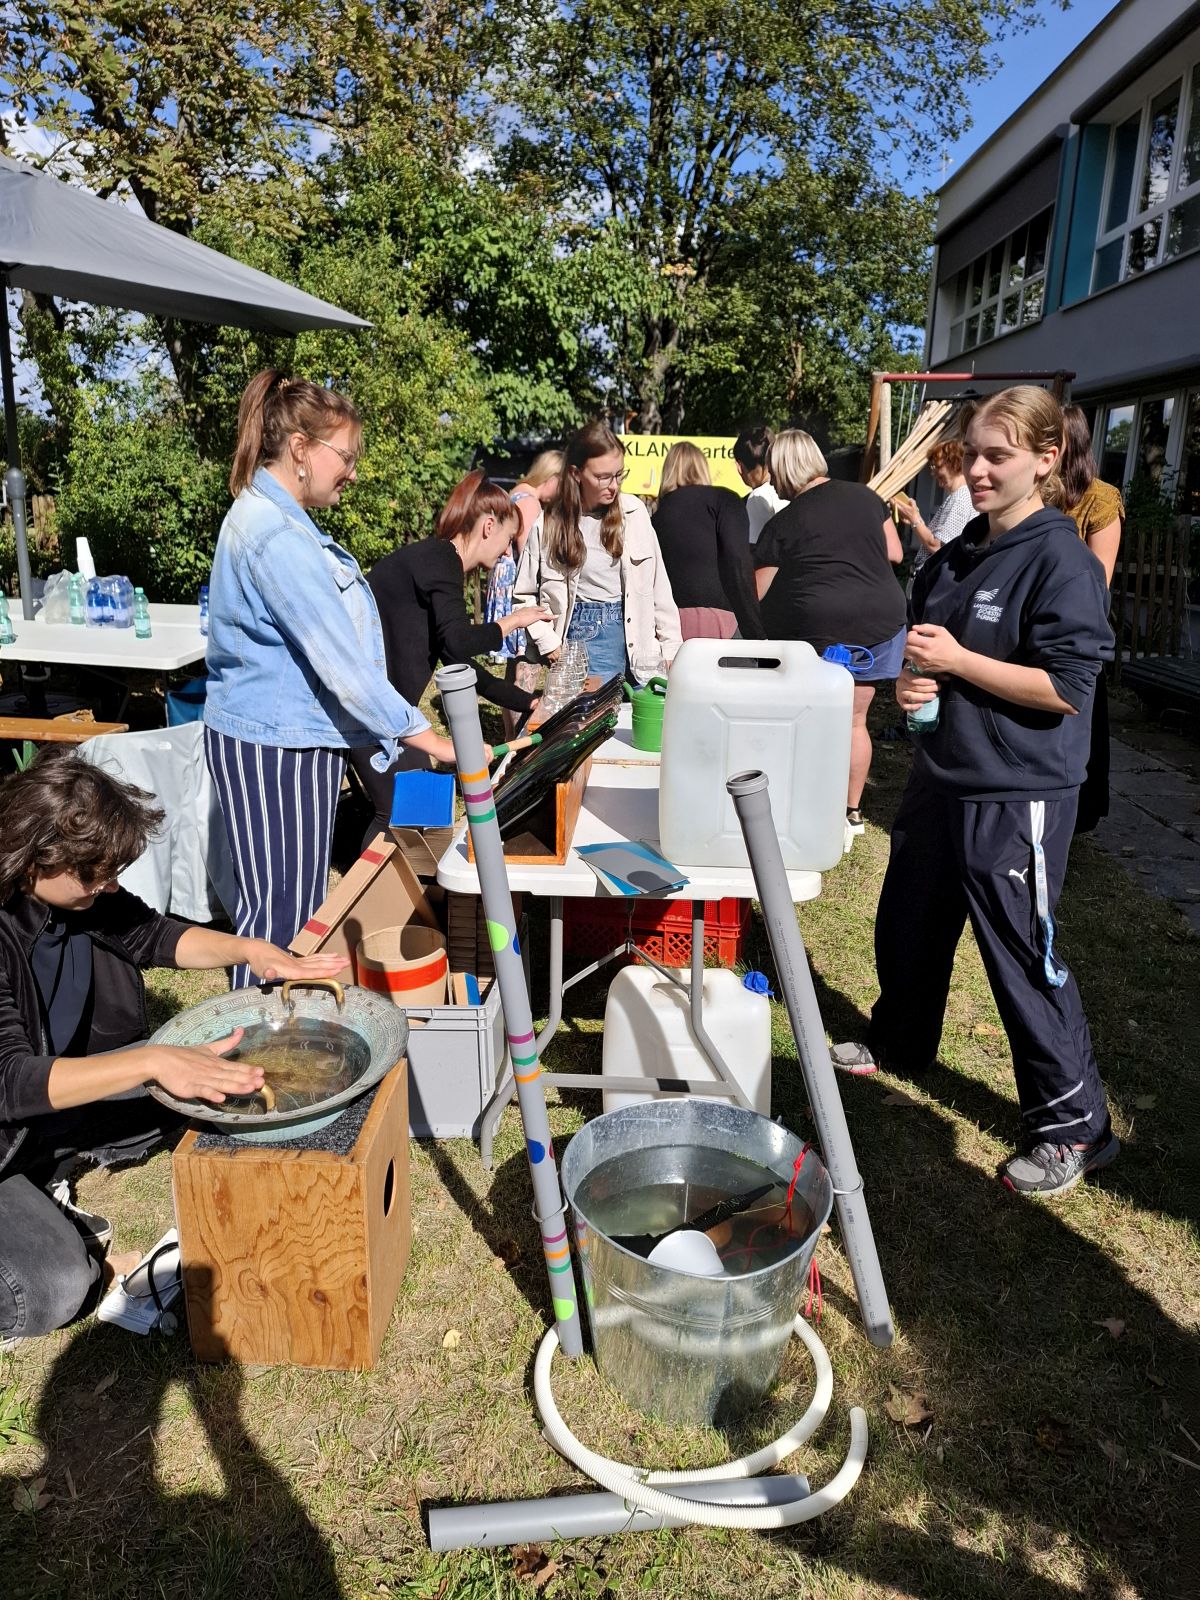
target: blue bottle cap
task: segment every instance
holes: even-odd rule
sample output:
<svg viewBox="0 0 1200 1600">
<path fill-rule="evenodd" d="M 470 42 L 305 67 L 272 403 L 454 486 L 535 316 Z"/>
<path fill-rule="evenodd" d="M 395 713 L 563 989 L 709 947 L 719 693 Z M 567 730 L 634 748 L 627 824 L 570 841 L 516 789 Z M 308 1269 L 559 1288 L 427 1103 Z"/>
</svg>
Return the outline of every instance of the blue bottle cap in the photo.
<svg viewBox="0 0 1200 1600">
<path fill-rule="evenodd" d="M 753 970 L 746 973 L 743 977 L 743 986 L 748 990 L 753 993 L 773 998 L 775 992 L 771 989 L 768 977 L 761 971 Z"/>
</svg>

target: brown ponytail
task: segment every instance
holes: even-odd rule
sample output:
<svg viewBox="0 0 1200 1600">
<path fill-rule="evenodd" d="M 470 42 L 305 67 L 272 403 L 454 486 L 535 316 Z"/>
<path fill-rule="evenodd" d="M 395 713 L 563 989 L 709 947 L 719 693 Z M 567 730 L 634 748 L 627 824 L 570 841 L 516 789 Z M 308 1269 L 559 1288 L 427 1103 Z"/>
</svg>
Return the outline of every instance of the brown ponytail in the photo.
<svg viewBox="0 0 1200 1600">
<path fill-rule="evenodd" d="M 553 564 L 564 570 L 574 572 L 583 567 L 586 552 L 580 521 L 583 514 L 580 490 L 571 468 L 580 469 L 590 460 L 600 456 L 626 453 L 624 444 L 603 422 L 595 421 L 576 433 L 567 443 L 556 496 L 546 509 L 544 542 L 547 555 Z M 602 548 L 616 561 L 623 553 L 624 514 L 619 493 L 607 509 L 601 523 Z"/>
<path fill-rule="evenodd" d="M 252 482 L 257 467 L 279 461 L 285 453 L 290 435 L 298 432 L 315 439 L 345 423 L 361 428 L 359 413 L 348 399 L 305 379 L 286 377 L 274 369 L 264 369 L 249 382 L 239 404 L 237 441 L 230 477 L 230 493 L 235 497 Z"/>
</svg>

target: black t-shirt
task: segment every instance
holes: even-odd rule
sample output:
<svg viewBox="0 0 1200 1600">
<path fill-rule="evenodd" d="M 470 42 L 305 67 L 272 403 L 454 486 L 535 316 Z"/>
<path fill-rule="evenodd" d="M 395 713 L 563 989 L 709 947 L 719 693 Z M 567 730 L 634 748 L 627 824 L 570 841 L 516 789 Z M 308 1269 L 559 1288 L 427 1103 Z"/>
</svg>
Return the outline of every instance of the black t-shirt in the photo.
<svg viewBox="0 0 1200 1600">
<path fill-rule="evenodd" d="M 744 502 L 734 491 L 722 487 L 688 484 L 661 498 L 653 520 L 677 608 L 706 607 L 729 611 L 735 615 L 743 638 L 763 637 L 753 583 L 747 515 Z"/>
<path fill-rule="evenodd" d="M 49 922 L 32 947 L 30 961 L 42 1004 L 43 1018 L 51 1052 L 58 1056 L 86 1055 L 91 1016 L 93 993 L 92 941 L 89 934 L 81 927 L 79 919 L 68 913 L 52 913 Z"/>
<path fill-rule="evenodd" d="M 752 551 L 756 568 L 775 567 L 779 569 L 759 607 L 767 638 L 803 639 L 820 653 L 833 643 L 874 647 L 891 639 L 906 623 L 906 600 L 887 555 L 883 525 L 889 514 L 883 501 L 863 485 L 831 480 L 801 493 L 767 523 Z"/>
</svg>

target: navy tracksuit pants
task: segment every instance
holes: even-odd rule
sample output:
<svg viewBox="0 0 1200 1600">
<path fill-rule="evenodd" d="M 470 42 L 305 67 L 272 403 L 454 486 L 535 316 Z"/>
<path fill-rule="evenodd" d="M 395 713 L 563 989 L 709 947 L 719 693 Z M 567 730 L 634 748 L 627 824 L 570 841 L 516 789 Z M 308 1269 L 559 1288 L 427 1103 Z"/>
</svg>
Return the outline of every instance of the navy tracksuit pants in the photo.
<svg viewBox="0 0 1200 1600">
<path fill-rule="evenodd" d="M 1012 1052 L 1024 1134 L 1033 1142 L 1089 1143 L 1101 1137 L 1109 1124 L 1106 1098 L 1074 976 L 1057 988 L 1045 976 L 1045 939 L 1036 908 L 1031 800 L 965 801 L 914 780 L 909 783 L 893 825 L 890 857 L 876 918 L 875 947 L 880 996 L 873 1010 L 867 1042 L 876 1058 L 901 1071 L 924 1068 L 937 1057 L 956 947 L 969 917 Z M 1062 891 L 1078 796 L 1044 800 L 1043 848 L 1051 915 Z"/>
</svg>

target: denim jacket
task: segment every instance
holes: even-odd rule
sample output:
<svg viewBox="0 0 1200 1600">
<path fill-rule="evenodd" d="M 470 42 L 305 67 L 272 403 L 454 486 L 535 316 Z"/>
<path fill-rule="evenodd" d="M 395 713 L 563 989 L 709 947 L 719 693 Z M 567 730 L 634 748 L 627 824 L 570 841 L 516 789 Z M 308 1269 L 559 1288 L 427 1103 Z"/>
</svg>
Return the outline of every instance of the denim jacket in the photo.
<svg viewBox="0 0 1200 1600">
<path fill-rule="evenodd" d="M 429 728 L 425 717 L 398 694 L 388 681 L 382 633 L 374 597 L 354 558 L 319 528 L 271 473 L 261 467 L 228 511 L 217 541 L 210 586 L 205 723 L 216 731 L 255 744 L 287 748 L 346 748 L 377 743 L 372 765 L 383 771 L 397 758 L 399 739 Z"/>
</svg>

